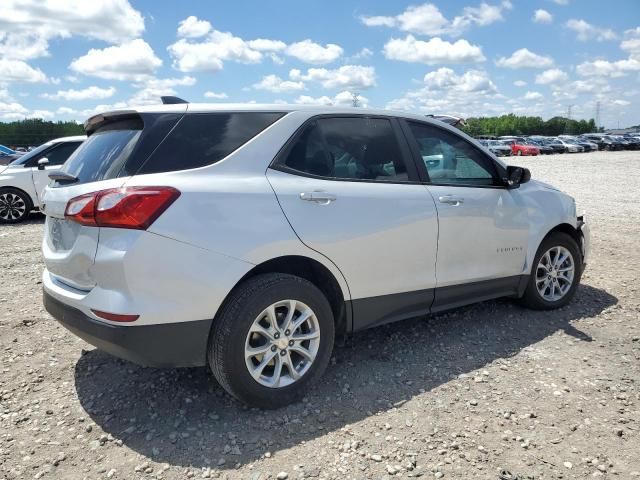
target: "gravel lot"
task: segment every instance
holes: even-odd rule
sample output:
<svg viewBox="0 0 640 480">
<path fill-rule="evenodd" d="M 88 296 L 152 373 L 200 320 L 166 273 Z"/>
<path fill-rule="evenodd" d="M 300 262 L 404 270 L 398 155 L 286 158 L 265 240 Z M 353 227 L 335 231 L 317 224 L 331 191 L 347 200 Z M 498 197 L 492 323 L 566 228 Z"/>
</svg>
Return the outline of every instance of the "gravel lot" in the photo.
<svg viewBox="0 0 640 480">
<path fill-rule="evenodd" d="M 571 305 L 555 312 L 526 311 L 507 300 L 488 302 L 430 318 L 407 321 L 358 334 L 337 350 L 323 382 L 300 403 L 277 411 L 248 410 L 228 397 L 204 369 L 166 370 L 142 368 L 104 354 L 71 335 L 48 316 L 41 305 L 41 216 L 23 225 L 0 228 L 0 479 L 29 478 L 81 479 L 206 478 L 286 479 L 305 478 L 376 479 L 398 477 L 470 479 L 498 479 L 501 469 L 534 479 L 640 478 L 640 293 L 637 282 L 640 270 L 640 152 L 615 152 L 510 159 L 531 169 L 534 177 L 554 184 L 573 195 L 588 214 L 593 236 L 592 256 L 577 297 Z"/>
</svg>

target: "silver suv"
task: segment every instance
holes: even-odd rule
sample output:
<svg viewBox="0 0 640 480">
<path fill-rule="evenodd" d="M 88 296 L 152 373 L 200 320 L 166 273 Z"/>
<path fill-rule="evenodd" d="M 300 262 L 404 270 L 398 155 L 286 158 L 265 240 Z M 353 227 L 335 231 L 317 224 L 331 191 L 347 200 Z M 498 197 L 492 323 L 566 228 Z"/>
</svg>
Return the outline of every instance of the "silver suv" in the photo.
<svg viewBox="0 0 640 480">
<path fill-rule="evenodd" d="M 529 308 L 548 309 L 565 305 L 574 295 L 587 259 L 589 239 L 584 217 L 577 216 L 574 200 L 553 187 L 531 180 L 527 169 L 506 165 L 469 136 L 433 118 L 383 110 L 288 106 L 178 104 L 104 113 L 86 121 L 87 140 L 72 155 L 46 189 L 42 208 L 47 216 L 43 246 L 46 267 L 43 276 L 45 306 L 65 327 L 95 346 L 120 357 L 149 366 L 209 366 L 222 386 L 243 403 L 273 408 L 295 400 L 313 384 L 328 364 L 336 335 L 502 296 L 517 298 Z"/>
</svg>

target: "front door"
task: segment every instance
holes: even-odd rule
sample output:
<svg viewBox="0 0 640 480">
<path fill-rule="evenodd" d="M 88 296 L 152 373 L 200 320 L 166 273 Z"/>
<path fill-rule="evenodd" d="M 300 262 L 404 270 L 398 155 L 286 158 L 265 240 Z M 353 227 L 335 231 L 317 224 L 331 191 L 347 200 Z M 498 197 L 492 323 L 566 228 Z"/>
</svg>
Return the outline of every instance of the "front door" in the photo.
<svg viewBox="0 0 640 480">
<path fill-rule="evenodd" d="M 423 185 L 419 184 L 406 142 L 393 119 L 351 116 L 322 118 L 311 121 L 278 159 L 274 168 L 268 170 L 267 175 L 288 220 L 303 243 L 326 257 L 340 269 L 347 281 L 353 301 L 355 329 L 401 318 L 416 312 L 427 312 L 433 299 L 437 238 L 437 217 L 435 204 Z"/>
<path fill-rule="evenodd" d="M 504 187 L 493 159 L 462 136 L 450 131 L 427 123 L 407 122 L 414 146 L 419 152 L 428 175 L 427 188 L 436 203 L 439 222 L 439 233 L 436 269 L 437 286 L 434 310 L 444 306 L 467 303 L 465 300 L 496 296 L 508 293 L 517 286 L 525 267 L 529 228 L 526 208 L 520 200 L 517 190 L 510 190 Z"/>
<path fill-rule="evenodd" d="M 38 203 L 41 204 L 45 187 L 49 184 L 50 180 L 48 176 L 51 171 L 60 169 L 68 158 L 77 148 L 81 142 L 63 142 L 54 145 L 35 158 L 30 161 L 29 166 L 31 170 Z M 45 157 L 49 161 L 43 169 L 39 169 L 37 162 Z"/>
</svg>

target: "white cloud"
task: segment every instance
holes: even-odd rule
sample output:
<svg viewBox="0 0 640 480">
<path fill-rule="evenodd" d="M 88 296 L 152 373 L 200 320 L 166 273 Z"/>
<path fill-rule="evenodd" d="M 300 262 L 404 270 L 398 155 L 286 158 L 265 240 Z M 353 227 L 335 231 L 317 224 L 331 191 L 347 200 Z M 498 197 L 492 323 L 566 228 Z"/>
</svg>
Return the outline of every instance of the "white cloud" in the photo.
<svg viewBox="0 0 640 480">
<path fill-rule="evenodd" d="M 621 106 L 627 106 L 631 104 L 631 102 L 624 100 L 623 100 L 617 99 L 619 100 L 615 100 L 612 102 L 614 105 Z"/>
<path fill-rule="evenodd" d="M 161 66 L 162 62 L 155 54 L 150 46 L 143 39 L 137 39 L 120 45 L 100 49 L 91 49 L 84 56 L 74 59 L 70 65 L 71 70 L 80 74 L 95 76 L 106 79 L 121 80 L 138 80 L 151 76 L 157 68 Z"/>
<path fill-rule="evenodd" d="M 308 39 L 291 44 L 286 48 L 286 54 L 306 63 L 319 65 L 330 63 L 338 59 L 343 53 L 343 49 L 339 46 L 335 44 L 328 44 L 323 47 L 323 46 Z"/>
<path fill-rule="evenodd" d="M 0 102 L 0 119 L 9 121 L 12 120 L 21 119 L 26 117 L 29 111 L 22 105 L 16 102 Z"/>
<path fill-rule="evenodd" d="M 509 57 L 502 57 L 496 61 L 496 65 L 501 67 L 514 69 L 529 68 L 545 68 L 550 67 L 553 63 L 553 59 L 547 56 L 543 56 L 532 52 L 525 48 L 523 48 L 516 51 Z"/>
<path fill-rule="evenodd" d="M 205 35 L 211 31 L 212 27 L 211 23 L 205 20 L 201 20 L 194 16 L 189 16 L 184 20 L 180 22 L 177 33 L 179 37 L 192 38 L 196 38 L 201 37 Z"/>
<path fill-rule="evenodd" d="M 51 100 L 58 100 L 77 101 L 93 99 L 103 99 L 108 98 L 114 95 L 116 91 L 115 87 L 101 88 L 95 86 L 91 86 L 81 90 L 70 89 L 68 90 L 59 90 L 54 94 L 46 94 L 41 95 L 43 98 Z"/>
<path fill-rule="evenodd" d="M 365 47 L 349 58 L 355 60 L 371 57 L 373 55 L 373 51 L 368 48 Z"/>
<path fill-rule="evenodd" d="M 54 117 L 54 113 L 48 110 L 33 110 L 29 115 L 30 118 L 49 119 L 53 118 Z"/>
<path fill-rule="evenodd" d="M 494 92 L 497 90 L 495 84 L 491 81 L 486 72 L 477 70 L 471 70 L 466 72 L 462 75 L 456 75 L 452 69 L 443 67 L 437 70 L 427 73 L 424 77 L 424 83 L 427 89 L 436 90 L 453 90 L 463 92 Z"/>
<path fill-rule="evenodd" d="M 249 47 L 256 50 L 261 51 L 265 51 L 278 52 L 284 50 L 286 47 L 286 43 L 278 40 L 265 39 L 259 38 L 248 42 Z"/>
<path fill-rule="evenodd" d="M 552 1 L 558 5 L 564 6 L 568 5 L 569 1 L 570 0 L 550 0 Z"/>
<path fill-rule="evenodd" d="M 251 86 L 255 89 L 260 90 L 264 90 L 276 93 L 289 92 L 303 90 L 305 87 L 303 82 L 299 81 L 284 80 L 273 74 L 264 76 L 261 81 Z"/>
<path fill-rule="evenodd" d="M 219 93 L 211 91 L 207 91 L 203 94 L 205 98 L 216 99 L 227 99 L 228 97 L 227 93 L 221 92 Z"/>
<path fill-rule="evenodd" d="M 473 63 L 482 62 L 486 60 L 480 47 L 475 45 L 470 44 L 467 40 L 461 39 L 451 43 L 438 37 L 431 38 L 429 41 L 417 40 L 413 35 L 409 35 L 403 39 L 397 39 L 393 38 L 384 45 L 384 54 L 386 58 L 401 61 L 423 63 L 431 65 L 438 64 Z"/>
<path fill-rule="evenodd" d="M 345 65 L 335 69 L 331 70 L 324 68 L 310 68 L 305 75 L 299 69 L 294 69 L 290 71 L 289 76 L 293 81 L 304 81 L 319 82 L 324 88 L 331 89 L 337 88 L 354 89 L 366 89 L 376 85 L 376 76 L 374 67 L 357 65 Z"/>
<path fill-rule="evenodd" d="M 48 56 L 49 41 L 55 38 L 68 38 L 72 36 L 82 36 L 87 38 L 101 40 L 111 43 L 120 43 L 138 37 L 144 30 L 144 20 L 141 14 L 130 5 L 128 0 L 93 1 L 89 2 L 82 0 L 50 1 L 36 0 L 2 0 L 0 30 L 0 56 L 4 58 L 27 59 Z"/>
<path fill-rule="evenodd" d="M 514 83 L 515 86 L 519 87 L 523 87 L 527 85 L 527 82 L 522 80 L 516 80 Z"/>
<path fill-rule="evenodd" d="M 552 23 L 553 19 L 553 18 L 552 14 L 547 11 L 543 9 L 537 9 L 534 14 L 533 21 L 537 23 L 546 23 L 544 24 Z"/>
<path fill-rule="evenodd" d="M 607 60 L 598 60 L 590 62 L 585 62 L 576 66 L 576 71 L 579 75 L 588 77 L 595 76 L 605 76 L 614 78 L 623 76 L 631 72 L 636 72 L 640 71 L 640 60 L 632 58 L 612 62 Z"/>
<path fill-rule="evenodd" d="M 574 31 L 577 35 L 578 40 L 582 41 L 586 41 L 594 39 L 598 41 L 613 40 L 617 38 L 617 35 L 611 29 L 607 29 L 595 26 L 581 19 L 571 19 L 565 23 L 566 27 Z"/>
<path fill-rule="evenodd" d="M 555 68 L 553 69 L 549 69 L 537 75 L 535 79 L 535 83 L 544 85 L 547 84 L 551 84 L 565 81 L 568 79 L 568 75 L 563 71 L 559 69 Z"/>
<path fill-rule="evenodd" d="M 39 83 L 47 83 L 47 77 L 40 69 L 32 67 L 25 62 L 20 60 L 0 58 L 0 82 Z"/>
<path fill-rule="evenodd" d="M 619 47 L 624 51 L 628 52 L 630 58 L 640 61 L 640 27 L 639 27 L 625 31 L 624 38 Z"/>
<path fill-rule="evenodd" d="M 302 95 L 295 99 L 295 104 L 316 105 L 341 106 L 353 106 L 354 93 L 350 91 L 346 90 L 337 94 L 333 97 L 324 96 L 318 97 L 314 97 Z M 365 97 L 358 94 L 357 98 L 358 102 L 361 107 L 367 107 L 369 100 Z"/>
<path fill-rule="evenodd" d="M 523 98 L 526 100 L 540 100 L 544 98 L 544 97 L 541 93 L 532 91 L 527 91 Z"/>
<path fill-rule="evenodd" d="M 174 96 L 179 93 L 173 87 L 184 86 L 191 86 L 196 83 L 196 79 L 190 76 L 185 76 L 178 78 L 146 78 L 142 81 L 135 82 L 134 87 L 138 88 L 134 95 L 126 102 L 130 105 L 138 105 L 159 104 L 161 96 Z"/>
<path fill-rule="evenodd" d="M 486 26 L 504 19 L 503 12 L 512 8 L 510 1 L 506 0 L 494 6 L 483 1 L 478 7 L 464 7 L 462 13 L 449 21 L 441 12 L 436 5 L 429 3 L 409 6 L 404 12 L 394 16 L 364 16 L 360 17 L 361 22 L 367 26 L 374 27 L 378 26 L 391 27 L 396 27 L 403 31 L 421 35 L 433 36 L 447 34 L 458 35 L 472 26 Z"/>
</svg>

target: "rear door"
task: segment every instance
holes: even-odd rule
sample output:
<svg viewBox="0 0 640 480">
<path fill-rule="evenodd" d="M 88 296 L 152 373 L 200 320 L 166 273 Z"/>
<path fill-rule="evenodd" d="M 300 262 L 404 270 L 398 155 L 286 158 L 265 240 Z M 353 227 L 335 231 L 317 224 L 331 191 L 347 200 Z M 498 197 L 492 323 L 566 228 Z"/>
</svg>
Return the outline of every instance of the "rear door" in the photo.
<svg viewBox="0 0 640 480">
<path fill-rule="evenodd" d="M 310 120 L 286 148 L 266 174 L 285 214 L 296 233 L 306 245 L 327 257 L 341 270 L 347 281 L 353 301 L 355 329 L 406 316 L 419 311 L 427 312 L 434 294 L 437 236 L 437 219 L 434 201 L 418 181 L 416 169 L 405 141 L 395 119 L 380 117 L 349 116 L 345 117 L 324 117 Z"/>
<path fill-rule="evenodd" d="M 459 134 L 428 123 L 406 121 L 405 128 L 416 155 L 422 160 L 427 182 L 427 188 L 433 197 L 437 207 L 439 222 L 438 250 L 436 267 L 437 287 L 434 304 L 434 310 L 457 303 L 468 303 L 469 298 L 491 297 L 505 289 L 510 293 L 517 285 L 525 266 L 529 227 L 527 211 L 523 201 L 519 197 L 519 191 L 506 189 L 500 177 L 499 166 L 493 159 Z M 430 161 L 435 155 L 442 159 L 438 164 Z M 466 284 L 469 288 L 447 288 Z"/>
</svg>

